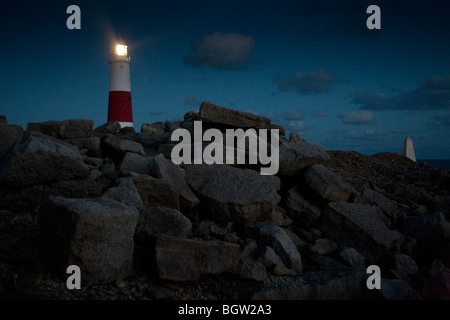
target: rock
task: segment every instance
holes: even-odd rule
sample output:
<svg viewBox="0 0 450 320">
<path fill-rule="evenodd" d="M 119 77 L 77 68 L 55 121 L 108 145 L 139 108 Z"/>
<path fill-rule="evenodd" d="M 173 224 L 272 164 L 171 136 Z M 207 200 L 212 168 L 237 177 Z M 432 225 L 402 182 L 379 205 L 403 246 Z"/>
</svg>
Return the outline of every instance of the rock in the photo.
<svg viewBox="0 0 450 320">
<path fill-rule="evenodd" d="M 403 282 L 397 279 L 381 279 L 381 289 L 377 290 L 383 299 L 388 300 L 423 300 L 421 296 L 415 291 L 410 287 Z"/>
<path fill-rule="evenodd" d="M 179 210 L 180 208 L 179 203 L 180 191 L 177 185 L 170 181 L 165 179 L 157 179 L 152 177 L 138 176 L 133 176 L 132 178 L 134 183 L 143 202 L 145 207 L 156 207 L 158 206 L 171 208 Z"/>
<path fill-rule="evenodd" d="M 246 227 L 250 235 L 256 239 L 259 245 L 264 245 L 272 247 L 281 258 L 286 266 L 298 272 L 303 271 L 301 256 L 297 249 L 292 241 L 283 229 L 269 222 L 255 222 L 257 223 L 248 224 Z"/>
<path fill-rule="evenodd" d="M 283 264 L 278 264 L 274 266 L 273 272 L 274 274 L 280 276 L 295 276 L 296 274 L 297 273 L 293 270 L 288 268 Z"/>
<path fill-rule="evenodd" d="M 141 133 L 150 133 L 158 135 L 160 135 L 162 139 L 162 137 L 165 132 L 165 128 L 166 126 L 164 122 L 159 121 L 152 124 L 147 123 L 143 123 L 141 127 Z"/>
<path fill-rule="evenodd" d="M 266 269 L 262 263 L 258 261 L 256 261 L 250 257 L 246 256 L 242 256 L 240 261 L 236 269 L 236 274 L 243 278 L 248 279 L 252 279 L 258 281 L 263 281 L 267 279 L 267 274 Z"/>
<path fill-rule="evenodd" d="M 124 178 L 120 180 L 118 185 L 114 187 L 107 190 L 101 197 L 106 198 L 113 199 L 122 203 L 126 205 L 134 207 L 139 210 L 145 208 L 144 204 L 141 198 L 133 181 L 133 178 L 129 177 L 130 178 Z"/>
<path fill-rule="evenodd" d="M 202 275 L 208 274 L 235 273 L 237 267 L 241 256 L 241 250 L 239 245 L 221 241 L 204 241 L 166 237 L 156 237 L 155 246 L 155 257 L 157 272 L 159 279 L 173 281 L 196 281 Z"/>
<path fill-rule="evenodd" d="M 2 124 L 4 123 L 0 124 L 0 160 L 4 157 L 17 141 L 21 139 L 23 135 L 23 130 L 21 126 L 9 124 Z"/>
<path fill-rule="evenodd" d="M 0 124 L 7 124 L 7 119 L 5 115 L 0 115 Z"/>
<path fill-rule="evenodd" d="M 305 140 L 299 137 L 296 133 L 292 132 L 290 132 L 289 138 L 288 142 L 291 143 L 299 143 L 301 144 L 306 142 Z"/>
<path fill-rule="evenodd" d="M 304 175 L 304 179 L 311 189 L 315 191 L 321 198 L 327 201 L 336 202 L 347 202 L 351 201 L 357 197 L 356 192 L 353 187 L 349 184 L 341 180 L 339 176 L 334 172 L 326 168 L 320 164 L 315 164 L 308 168 Z"/>
<path fill-rule="evenodd" d="M 369 204 L 377 206 L 391 219 L 394 224 L 397 219 L 397 207 L 395 203 L 380 193 L 375 191 L 372 189 L 364 187 L 361 193 L 362 198 Z"/>
<path fill-rule="evenodd" d="M 267 281 L 251 297 L 252 300 L 360 300 L 362 297 L 362 289 L 365 284 L 367 277 L 365 268 L 329 268 L 324 270 L 299 273 L 294 277 L 282 283 Z"/>
<path fill-rule="evenodd" d="M 135 239 L 147 239 L 154 235 L 164 235 L 173 236 L 179 238 L 188 238 L 192 237 L 192 225 L 189 219 L 182 214 L 182 213 L 175 209 L 160 207 L 152 207 L 140 211 L 140 217 L 136 228 Z"/>
<path fill-rule="evenodd" d="M 292 187 L 286 195 L 286 212 L 289 217 L 302 226 L 307 228 L 311 227 L 321 214 L 320 208 L 310 202 L 303 197 L 299 192 L 298 187 Z"/>
<path fill-rule="evenodd" d="M 91 136 L 93 132 L 93 120 L 77 119 L 67 119 L 69 120 L 57 121 L 48 121 L 37 123 L 28 123 L 26 131 L 29 132 L 37 132 L 60 139 L 69 139 L 86 138 Z"/>
<path fill-rule="evenodd" d="M 90 174 L 90 169 L 84 162 L 81 155 L 78 150 L 74 147 L 42 134 L 35 133 L 25 134 L 21 140 L 16 143 L 1 163 L 0 180 L 1 183 L 13 186 L 23 186 L 86 177 Z"/>
<path fill-rule="evenodd" d="M 93 137 L 82 138 L 68 139 L 63 140 L 68 143 L 76 146 L 80 149 L 86 149 L 94 153 L 94 155 L 100 156 L 101 154 L 100 142 L 100 138 L 95 136 L 91 136 Z"/>
<path fill-rule="evenodd" d="M 314 245 L 310 247 L 310 251 L 315 254 L 322 255 L 326 255 L 332 253 L 337 250 L 338 246 L 335 242 L 329 239 L 325 238 L 319 238 L 321 239 L 317 239 Z"/>
<path fill-rule="evenodd" d="M 258 257 L 258 261 L 259 261 L 269 270 L 273 270 L 276 265 L 284 265 L 283 261 L 281 259 L 271 247 L 267 246 L 263 246 L 263 247 L 259 253 Z"/>
<path fill-rule="evenodd" d="M 131 153 L 139 154 L 140 155 L 144 156 L 145 154 L 144 148 L 143 147 L 141 143 L 136 142 L 128 140 L 122 140 L 120 141 L 120 145 L 119 147 L 122 154 Z M 128 128 L 126 127 L 127 128 L 122 128 L 124 129 Z"/>
<path fill-rule="evenodd" d="M 325 255 L 317 255 L 310 257 L 310 263 L 315 265 L 319 267 L 319 268 L 323 267 L 330 268 L 348 268 L 347 266 L 329 256 Z"/>
<path fill-rule="evenodd" d="M 359 266 L 364 266 L 366 261 L 365 257 L 360 254 L 359 252 L 354 249 L 350 247 L 343 247 L 341 251 L 340 250 L 339 255 L 343 261 L 347 264 L 352 267 Z"/>
<path fill-rule="evenodd" d="M 438 259 L 434 259 L 430 268 L 430 269 L 428 278 L 423 289 L 423 295 L 426 299 L 439 300 L 450 300 L 450 269 L 446 268 Z"/>
<path fill-rule="evenodd" d="M 127 152 L 129 153 L 126 153 L 120 164 L 119 170 L 124 171 L 130 171 L 141 174 L 149 175 L 150 173 L 150 169 L 151 159 L 150 157 L 146 157 L 135 153 Z"/>
<path fill-rule="evenodd" d="M 448 237 L 450 233 L 450 225 L 448 221 L 446 221 L 445 216 L 441 212 L 437 211 L 436 212 L 424 215 L 419 216 L 409 217 L 400 223 L 399 229 L 403 234 L 408 235 L 414 237 L 417 241 L 421 242 L 426 241 L 434 241 L 438 239 L 442 239 Z"/>
<path fill-rule="evenodd" d="M 441 240 L 434 246 L 433 251 L 433 255 L 437 258 L 448 268 L 450 268 L 450 238 L 446 238 L 448 239 L 443 239 Z"/>
<path fill-rule="evenodd" d="M 294 176 L 300 172 L 300 171 L 308 166 L 321 161 L 326 161 L 330 159 L 329 155 L 326 153 L 322 147 L 312 144 L 308 143 L 302 139 L 301 141 L 295 142 L 281 143 L 279 150 L 279 168 L 278 175 L 285 176 Z"/>
<path fill-rule="evenodd" d="M 38 218 L 49 265 L 57 274 L 66 277 L 66 267 L 73 264 L 80 267 L 82 274 L 82 284 L 85 286 L 99 284 L 107 284 L 128 276 L 132 270 L 133 244 L 133 235 L 138 219 L 138 213 L 136 209 L 122 204 L 114 200 L 102 198 L 82 199 L 68 199 L 50 196 L 43 203 Z"/>
<path fill-rule="evenodd" d="M 393 253 L 383 257 L 380 263 L 380 267 L 383 269 L 393 269 L 405 274 L 414 275 L 418 275 L 418 267 L 416 263 L 413 258 L 405 254 L 399 253 Z"/>
<path fill-rule="evenodd" d="M 348 203 L 337 203 L 333 202 L 328 204 L 327 208 L 323 211 L 318 228 L 323 232 L 325 236 L 335 241 L 340 246 L 349 246 L 354 248 L 371 261 L 375 261 L 382 255 L 399 246 L 404 238 L 400 232 L 388 229 L 382 218 L 384 215 L 378 207 L 367 205 Z"/>
<path fill-rule="evenodd" d="M 281 198 L 277 193 L 280 187 L 280 181 L 277 177 L 271 176 L 261 176 L 258 172 L 248 169 L 241 169 L 223 165 L 190 165 L 186 167 L 187 183 L 207 208 L 212 218 L 221 221 L 233 221 L 245 223 L 265 220 L 270 219 L 271 213 Z"/>
<path fill-rule="evenodd" d="M 119 130 L 116 134 L 115 132 L 115 136 L 122 140 L 127 140 L 133 142 L 135 142 L 136 133 L 133 127 L 124 127 L 120 129 Z"/>
<path fill-rule="evenodd" d="M 140 143 L 146 148 L 158 149 L 158 148 L 161 143 L 163 138 L 163 134 L 159 135 L 154 133 L 137 133 L 136 137 L 136 141 Z"/>
<path fill-rule="evenodd" d="M 301 252 L 308 247 L 309 247 L 307 243 L 300 238 L 296 233 L 289 228 L 283 228 L 283 229 L 287 234 L 294 244 L 299 252 Z"/>
<path fill-rule="evenodd" d="M 119 122 L 118 121 L 114 121 L 112 122 L 108 122 L 98 127 L 94 130 L 94 133 L 98 135 L 107 134 L 114 134 L 121 129 L 121 126 Z"/>
<path fill-rule="evenodd" d="M 157 178 L 162 179 L 167 179 L 172 181 L 179 187 L 180 191 L 180 206 L 182 212 L 188 212 L 198 205 L 200 201 L 197 197 L 192 191 L 189 187 L 186 181 L 186 175 L 184 169 L 180 168 L 169 161 L 161 154 L 159 154 L 151 159 L 150 163 L 150 167 L 152 175 Z"/>
<path fill-rule="evenodd" d="M 169 132 L 173 132 L 175 130 L 180 128 L 180 122 L 178 121 L 165 121 L 165 131 Z"/>
<path fill-rule="evenodd" d="M 270 119 L 260 116 L 249 113 L 230 109 L 215 105 L 208 102 L 203 102 L 200 107 L 199 116 L 202 121 L 206 122 L 210 122 L 215 124 L 222 125 L 229 127 L 241 128 L 243 129 L 247 128 L 266 129 L 270 129 Z"/>
</svg>

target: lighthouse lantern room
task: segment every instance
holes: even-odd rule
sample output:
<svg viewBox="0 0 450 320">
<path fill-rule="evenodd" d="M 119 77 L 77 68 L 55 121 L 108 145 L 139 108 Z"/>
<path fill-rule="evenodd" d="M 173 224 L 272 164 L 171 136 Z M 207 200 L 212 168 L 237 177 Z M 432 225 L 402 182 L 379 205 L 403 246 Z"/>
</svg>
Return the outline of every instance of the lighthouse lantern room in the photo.
<svg viewBox="0 0 450 320">
<path fill-rule="evenodd" d="M 132 107 L 131 96 L 130 73 L 130 58 L 128 54 L 128 48 L 126 44 L 123 40 L 118 40 L 113 44 L 110 61 L 110 82 L 109 91 L 108 114 L 108 122 L 117 121 L 120 123 L 121 127 L 133 127 Z"/>
</svg>

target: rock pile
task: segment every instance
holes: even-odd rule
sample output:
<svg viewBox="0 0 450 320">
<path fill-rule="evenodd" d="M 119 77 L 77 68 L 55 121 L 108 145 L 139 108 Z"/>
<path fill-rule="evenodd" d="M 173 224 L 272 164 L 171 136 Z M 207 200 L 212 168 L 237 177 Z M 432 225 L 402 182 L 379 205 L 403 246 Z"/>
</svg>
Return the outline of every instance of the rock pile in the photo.
<svg viewBox="0 0 450 320">
<path fill-rule="evenodd" d="M 188 112 L 182 121 L 169 121 L 143 124 L 138 134 L 131 128 L 120 129 L 119 123 L 107 123 L 94 130 L 92 121 L 75 119 L 28 124 L 26 130 L 2 120 L 0 128 L 0 213 L 11 216 L 32 212 L 38 223 L 37 252 L 35 273 L 50 273 L 65 282 L 67 266 L 74 264 L 81 267 L 83 286 L 96 286 L 122 282 L 135 275 L 147 275 L 157 282 L 174 282 L 180 285 L 210 277 L 229 275 L 243 280 L 247 286 L 229 294 L 231 298 L 280 299 L 450 299 L 450 172 L 425 164 L 419 164 L 393 154 L 366 156 L 351 152 L 329 151 L 305 141 L 294 133 L 280 139 L 279 173 L 275 176 L 260 175 L 258 165 L 173 165 L 169 155 L 176 142 L 171 141 L 171 133 L 178 128 L 193 130 L 194 121 L 203 121 L 203 129 L 217 128 L 224 132 L 229 128 L 279 129 L 284 136 L 285 130 L 264 117 L 228 109 L 205 102 L 200 107 L 199 113 Z M 382 269 L 382 290 L 368 290 L 365 285 L 367 278 L 366 267 L 375 264 Z M 2 262 L 0 289 L 5 292 L 5 284 L 12 267 Z M 0 255 L 9 246 L 1 242 Z"/>
</svg>

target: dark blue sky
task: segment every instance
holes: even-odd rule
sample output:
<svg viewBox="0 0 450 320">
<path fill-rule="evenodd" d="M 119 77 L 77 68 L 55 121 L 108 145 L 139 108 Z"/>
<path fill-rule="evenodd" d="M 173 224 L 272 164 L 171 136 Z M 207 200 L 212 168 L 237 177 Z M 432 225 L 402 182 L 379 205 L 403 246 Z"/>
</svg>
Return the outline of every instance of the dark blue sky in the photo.
<svg viewBox="0 0 450 320">
<path fill-rule="evenodd" d="M 401 152 L 404 138 L 408 135 L 413 139 L 417 158 L 450 158 L 450 1 L 355 1 L 229 1 L 2 1 L 0 5 L 0 31 L 2 37 L 0 91 L 0 113 L 7 116 L 8 122 L 25 126 L 29 122 L 75 118 L 93 119 L 96 127 L 106 122 L 109 84 L 109 49 L 115 35 L 119 35 L 128 43 L 131 60 L 131 81 L 135 129 L 139 131 L 142 123 L 169 120 L 181 120 L 188 110 L 198 111 L 201 101 L 207 101 L 230 108 L 261 114 L 297 133 L 310 142 L 318 144 L 329 150 L 351 150 L 367 154 L 382 152 Z M 366 29 L 366 9 L 371 3 L 381 7 L 381 30 Z M 75 3 L 81 8 L 81 30 L 68 30 L 66 8 Z"/>
</svg>

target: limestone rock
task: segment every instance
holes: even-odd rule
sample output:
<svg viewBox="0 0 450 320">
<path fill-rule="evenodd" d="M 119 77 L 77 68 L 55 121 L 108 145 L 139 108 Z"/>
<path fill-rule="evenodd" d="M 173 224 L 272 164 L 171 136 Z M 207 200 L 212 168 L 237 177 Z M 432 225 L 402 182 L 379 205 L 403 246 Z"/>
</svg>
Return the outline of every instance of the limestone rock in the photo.
<svg viewBox="0 0 450 320">
<path fill-rule="evenodd" d="M 164 235 L 173 236 L 179 238 L 188 238 L 192 236 L 192 225 L 189 219 L 176 209 L 161 207 L 153 207 L 141 210 L 140 211 L 140 217 L 136 229 L 136 233 L 135 235 L 137 239 L 145 239 L 155 235 Z"/>
<path fill-rule="evenodd" d="M 326 255 L 332 253 L 337 250 L 338 246 L 335 242 L 329 239 L 325 238 L 319 238 L 321 239 L 317 239 L 314 245 L 310 247 L 310 251 L 313 253 L 320 255 Z"/>
<path fill-rule="evenodd" d="M 281 258 L 286 266 L 298 272 L 303 271 L 301 256 L 296 247 L 292 241 L 283 229 L 269 222 L 256 222 L 246 226 L 250 235 L 254 237 L 260 245 L 266 245 L 272 247 Z"/>
<path fill-rule="evenodd" d="M 334 172 L 328 169 L 320 164 L 316 164 L 308 168 L 304 175 L 304 178 L 307 184 L 323 199 L 327 201 L 336 202 L 347 202 L 352 200 L 357 197 L 357 193 L 351 185 L 345 182 Z"/>
<path fill-rule="evenodd" d="M 124 178 L 120 180 L 118 185 L 114 187 L 108 189 L 102 196 L 102 197 L 116 200 L 126 205 L 134 207 L 139 210 L 145 207 L 143 202 L 131 177 L 127 177 L 129 178 Z"/>
<path fill-rule="evenodd" d="M 73 264 L 79 266 L 82 271 L 82 285 L 107 284 L 128 276 L 132 270 L 133 244 L 133 235 L 138 219 L 138 213 L 136 209 L 122 204 L 114 200 L 102 198 L 82 199 L 68 199 L 60 197 L 49 197 L 42 204 L 39 216 L 39 224 L 43 237 L 45 250 L 49 265 L 59 275 L 65 275 L 66 267 Z"/>
<path fill-rule="evenodd" d="M 188 212 L 197 205 L 198 205 L 200 201 L 187 184 L 186 179 L 186 175 L 184 169 L 175 165 L 171 162 L 166 159 L 161 153 L 151 159 L 150 163 L 150 167 L 152 175 L 157 178 L 162 179 L 167 179 L 172 181 L 179 187 L 180 191 L 180 203 L 181 211 Z"/>
<path fill-rule="evenodd" d="M 327 207 L 322 214 L 320 223 L 318 227 L 327 237 L 335 241 L 340 246 L 348 246 L 354 248 L 371 261 L 375 261 L 382 255 L 399 246 L 404 237 L 399 231 L 388 229 L 382 218 L 383 214 L 379 208 L 373 206 L 349 203 L 341 203 L 331 202 Z"/>
<path fill-rule="evenodd" d="M 90 169 L 84 162 L 77 148 L 42 134 L 35 133 L 25 134 L 21 140 L 17 142 L 4 159 L 1 164 L 0 179 L 1 183 L 14 186 L 23 186 L 58 181 L 87 177 L 90 173 Z"/>
<path fill-rule="evenodd" d="M 225 272 L 234 273 L 238 265 L 241 255 L 241 250 L 239 245 L 221 241 L 203 241 L 160 236 L 155 240 L 155 257 L 157 272 L 160 279 L 174 281 L 196 281 L 201 275 L 208 274 L 220 274 Z"/>
<path fill-rule="evenodd" d="M 187 182 L 194 192 L 208 209 L 211 217 L 220 221 L 233 221 L 245 223 L 265 220 L 270 219 L 271 213 L 281 198 L 277 193 L 280 187 L 280 181 L 277 177 L 271 176 L 261 176 L 257 171 L 236 168 L 225 165 L 190 165 L 186 167 Z"/>
<path fill-rule="evenodd" d="M 172 182 L 168 180 L 164 179 L 157 179 L 152 177 L 138 176 L 133 176 L 132 178 L 134 183 L 143 202 L 146 208 L 159 206 L 171 208 L 179 210 L 180 208 L 179 203 L 180 191 L 178 186 Z"/>
<path fill-rule="evenodd" d="M 208 102 L 203 102 L 200 107 L 199 116 L 201 120 L 212 123 L 222 125 L 239 128 L 253 128 L 270 129 L 270 119 L 260 116 L 245 112 L 230 109 L 215 105 Z"/>
<path fill-rule="evenodd" d="M 279 150 L 279 169 L 278 174 L 282 176 L 294 176 L 299 173 L 303 169 L 319 161 L 326 161 L 330 159 L 329 155 L 325 152 L 323 148 L 317 145 L 311 144 L 303 140 L 296 139 L 292 139 L 292 142 L 281 143 Z"/>
<path fill-rule="evenodd" d="M 4 157 L 17 141 L 21 139 L 23 135 L 23 130 L 21 126 L 9 124 L 0 124 L 0 160 Z"/>
<path fill-rule="evenodd" d="M 93 120 L 77 119 L 67 119 L 69 120 L 57 121 L 48 121 L 37 123 L 28 123 L 26 131 L 29 132 L 37 132 L 60 139 L 69 139 L 86 138 L 91 136 L 93 132 Z"/>
<path fill-rule="evenodd" d="M 141 174 L 149 175 L 150 173 L 150 167 L 151 159 L 150 157 L 146 157 L 139 154 L 129 152 L 127 153 L 126 153 L 120 164 L 119 170 L 124 171 L 130 171 Z"/>
<path fill-rule="evenodd" d="M 118 121 L 114 121 L 112 122 L 108 122 L 98 127 L 94 130 L 94 133 L 98 135 L 107 134 L 114 134 L 121 129 L 121 126 L 119 122 Z"/>
</svg>

